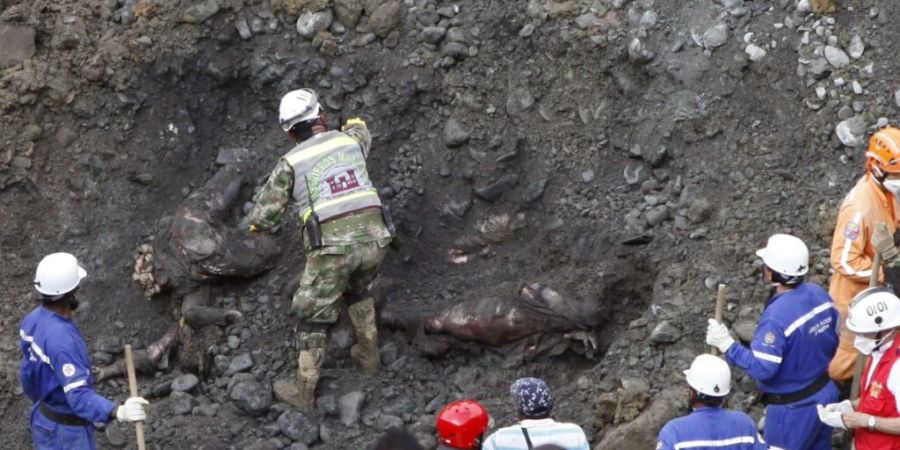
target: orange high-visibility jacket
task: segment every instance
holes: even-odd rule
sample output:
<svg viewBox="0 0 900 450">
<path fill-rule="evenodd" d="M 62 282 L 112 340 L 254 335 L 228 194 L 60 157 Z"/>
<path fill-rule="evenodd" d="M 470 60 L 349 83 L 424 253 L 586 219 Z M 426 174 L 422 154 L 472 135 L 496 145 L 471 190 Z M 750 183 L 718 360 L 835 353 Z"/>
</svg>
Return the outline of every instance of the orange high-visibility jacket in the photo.
<svg viewBox="0 0 900 450">
<path fill-rule="evenodd" d="M 885 222 L 892 234 L 900 223 L 894 196 L 885 193 L 877 182 L 867 173 L 857 183 L 844 199 L 839 212 L 831 246 L 831 264 L 833 273 L 828 291 L 841 315 L 841 341 L 836 355 L 829 368 L 829 373 L 834 380 L 846 380 L 851 378 L 856 357 L 856 352 L 853 346 L 854 335 L 843 327 L 849 304 L 856 294 L 868 287 L 875 250 L 870 243 L 876 224 Z M 879 277 L 879 285 L 883 280 L 883 272 Z"/>
</svg>

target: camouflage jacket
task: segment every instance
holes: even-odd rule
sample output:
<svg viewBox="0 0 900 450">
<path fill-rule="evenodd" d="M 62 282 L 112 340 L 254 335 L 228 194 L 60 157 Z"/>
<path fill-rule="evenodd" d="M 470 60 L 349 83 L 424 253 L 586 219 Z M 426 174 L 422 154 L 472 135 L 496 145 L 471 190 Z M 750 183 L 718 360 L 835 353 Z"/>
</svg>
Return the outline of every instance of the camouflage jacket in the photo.
<svg viewBox="0 0 900 450">
<path fill-rule="evenodd" d="M 281 158 L 264 186 L 254 197 L 254 207 L 250 213 L 250 223 L 262 231 L 269 230 L 281 223 L 292 199 L 294 175 L 291 165 Z M 380 214 L 372 214 L 369 210 L 332 220 L 322 226 L 323 245 L 344 245 L 359 242 L 368 242 L 387 239 L 390 235 Z M 359 119 L 350 119 L 341 131 L 357 141 L 366 157 L 368 156 L 372 139 L 365 123 Z"/>
</svg>

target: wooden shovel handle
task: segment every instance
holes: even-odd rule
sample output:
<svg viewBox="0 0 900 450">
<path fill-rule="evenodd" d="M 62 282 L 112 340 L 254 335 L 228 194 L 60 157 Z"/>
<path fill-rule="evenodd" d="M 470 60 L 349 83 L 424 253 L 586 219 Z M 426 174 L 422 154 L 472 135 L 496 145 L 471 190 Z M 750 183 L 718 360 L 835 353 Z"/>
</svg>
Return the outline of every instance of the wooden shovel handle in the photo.
<svg viewBox="0 0 900 450">
<path fill-rule="evenodd" d="M 126 362 L 128 379 L 129 385 L 130 397 L 138 397 L 138 391 L 136 375 L 134 363 L 133 353 L 131 345 L 125 345 L 124 349 Z M 146 446 L 144 434 L 143 422 L 139 421 L 135 423 L 136 436 L 139 450 L 146 450 Z"/>
</svg>

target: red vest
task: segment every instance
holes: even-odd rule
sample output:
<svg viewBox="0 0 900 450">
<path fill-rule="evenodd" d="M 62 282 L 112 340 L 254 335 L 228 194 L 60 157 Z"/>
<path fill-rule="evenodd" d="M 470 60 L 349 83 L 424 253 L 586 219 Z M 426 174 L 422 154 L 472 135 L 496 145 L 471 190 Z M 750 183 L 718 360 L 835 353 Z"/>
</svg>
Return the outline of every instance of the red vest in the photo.
<svg viewBox="0 0 900 450">
<path fill-rule="evenodd" d="M 860 383 L 860 402 L 856 411 L 875 416 L 879 418 L 895 418 L 900 417 L 900 413 L 897 408 L 895 395 L 887 387 L 887 382 L 892 366 L 898 359 L 898 352 L 900 352 L 900 336 L 895 336 L 891 348 L 887 350 L 873 369 L 871 358 L 867 363 L 862 380 L 866 380 L 870 370 L 875 371 L 868 385 L 864 387 Z M 861 427 L 854 430 L 854 441 L 857 450 L 900 450 L 900 435 L 890 435 L 875 431 L 871 431 L 866 427 Z"/>
</svg>

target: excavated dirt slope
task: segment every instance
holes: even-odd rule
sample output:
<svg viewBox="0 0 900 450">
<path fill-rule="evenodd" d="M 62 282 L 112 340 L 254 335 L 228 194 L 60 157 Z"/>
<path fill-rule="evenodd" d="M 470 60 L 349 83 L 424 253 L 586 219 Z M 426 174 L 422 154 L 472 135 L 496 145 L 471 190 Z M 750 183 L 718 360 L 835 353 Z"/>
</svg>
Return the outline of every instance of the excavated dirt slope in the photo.
<svg viewBox="0 0 900 450">
<path fill-rule="evenodd" d="M 286 90 L 307 86 L 321 93 L 331 126 L 352 115 L 365 116 L 375 136 L 370 169 L 394 211 L 403 243 L 388 258 L 376 290 L 384 314 L 427 314 L 475 296 L 502 295 L 525 281 L 538 280 L 603 305 L 609 312 L 593 359 L 577 351 L 535 361 L 501 350 L 472 345 L 434 357 L 407 330 L 381 330 L 384 371 L 375 379 L 365 379 L 348 359 L 353 335 L 345 322 L 334 328 L 317 410 L 304 413 L 271 401 L 272 380 L 293 373 L 295 357 L 290 302 L 303 262 L 296 221 L 290 220 L 276 235 L 285 249 L 277 268 L 259 279 L 214 287 L 215 301 L 245 312 L 242 323 L 224 328 L 210 350 L 214 369 L 186 392 L 168 392 L 179 368 L 139 379 L 152 402 L 147 428 L 148 448 L 365 449 L 388 428 L 405 425 L 432 449 L 434 414 L 442 404 L 463 396 L 481 399 L 501 426 L 514 421 L 506 387 L 518 376 L 543 376 L 555 391 L 557 417 L 584 426 L 595 449 L 652 449 L 657 429 L 687 406 L 681 372 L 699 351 L 718 282 L 728 284 L 726 318 L 744 339 L 750 336 L 766 295 L 753 254 L 773 232 L 792 232 L 808 242 L 813 256 L 813 281 L 827 282 L 829 242 L 837 204 L 861 172 L 864 141 L 876 127 L 899 122 L 900 13 L 889 0 L 847 0 L 833 17 L 810 14 L 805 1 L 683 0 L 458 0 L 86 0 L 0 1 L 0 289 L 0 448 L 28 448 L 27 407 L 17 377 L 19 358 L 17 324 L 34 303 L 30 282 L 36 262 L 49 251 L 76 253 L 89 270 L 76 320 L 91 347 L 94 363 L 108 362 L 124 342 L 140 347 L 157 338 L 171 324 L 173 306 L 164 297 L 148 303 L 130 277 L 137 245 L 149 241 L 157 223 L 235 154 L 252 160 L 257 188 L 289 144 L 276 122 L 277 101 Z M 467 264 L 452 264 L 447 257 L 453 241 L 477 235 L 481 223 L 505 213 L 516 230 L 472 256 Z M 131 427 L 113 425 L 97 433 L 100 448 L 134 447 Z M 760 407 L 746 405 L 753 382 L 736 369 L 737 388 L 730 405 L 759 417 Z M 120 379 L 98 385 L 100 393 L 122 400 L 128 385 Z M 252 399 L 233 400 L 237 383 L 259 387 Z M 242 224 L 247 206 L 234 212 L 233 225 Z M 255 417 L 245 411 L 250 400 L 260 406 Z"/>
</svg>

